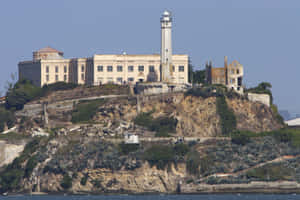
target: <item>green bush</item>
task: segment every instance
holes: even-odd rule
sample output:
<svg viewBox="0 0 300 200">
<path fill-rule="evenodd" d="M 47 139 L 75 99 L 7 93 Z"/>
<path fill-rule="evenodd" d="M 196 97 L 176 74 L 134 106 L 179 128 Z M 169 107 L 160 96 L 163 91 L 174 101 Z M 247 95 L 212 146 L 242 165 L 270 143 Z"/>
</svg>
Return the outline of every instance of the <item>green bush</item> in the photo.
<svg viewBox="0 0 300 200">
<path fill-rule="evenodd" d="M 156 137 L 168 137 L 170 136 L 169 133 L 173 133 L 176 132 L 177 120 L 177 119 L 170 117 L 172 118 L 166 117 L 159 117 L 154 119 L 151 115 L 152 115 L 153 111 L 145 113 L 141 113 L 134 119 L 134 123 L 138 125 L 146 127 L 147 129 L 151 131 L 156 132 Z"/>
<path fill-rule="evenodd" d="M 174 146 L 174 148 L 175 154 L 180 156 L 184 156 L 189 152 L 190 148 L 187 144 L 181 143 L 177 144 Z"/>
<path fill-rule="evenodd" d="M 233 132 L 231 135 L 231 142 L 235 144 L 242 145 L 244 145 L 250 142 L 250 138 L 249 133 L 251 134 L 250 132 L 236 131 L 237 132 Z"/>
<path fill-rule="evenodd" d="M 44 85 L 42 89 L 44 95 L 49 92 L 53 91 L 66 90 L 74 89 L 74 88 L 78 87 L 78 85 L 73 83 L 59 82 L 57 82 L 52 84 L 46 85 Z"/>
<path fill-rule="evenodd" d="M 27 178 L 32 174 L 33 170 L 36 166 L 38 162 L 36 156 L 32 156 L 31 159 L 30 157 L 26 164 L 25 169 L 24 177 Z"/>
<path fill-rule="evenodd" d="M 13 112 L 10 111 L 5 109 L 6 108 L 0 107 L 0 132 L 3 132 L 4 130 L 4 129 L 5 123 L 9 129 L 10 128 L 13 127 L 15 120 L 15 118 Z"/>
<path fill-rule="evenodd" d="M 216 102 L 217 112 L 220 117 L 221 123 L 222 134 L 227 135 L 236 130 L 236 119 L 234 113 L 228 106 L 226 101 L 225 96 L 218 96 Z"/>
<path fill-rule="evenodd" d="M 72 113 L 72 120 L 71 118 L 72 123 L 86 123 L 91 121 L 93 117 L 97 112 L 98 107 L 104 103 L 106 101 L 102 99 L 96 99 L 98 100 L 83 101 L 78 103 Z"/>
<path fill-rule="evenodd" d="M 281 124 L 285 124 L 284 121 L 283 117 L 279 114 L 278 109 L 276 105 L 273 104 L 270 106 L 273 114 L 274 114 L 277 121 L 278 122 Z"/>
<path fill-rule="evenodd" d="M 14 87 L 8 89 L 6 96 L 6 108 L 9 110 L 19 110 L 23 109 L 24 105 L 25 104 L 30 101 L 38 97 L 42 96 L 43 92 L 42 89 L 32 84 L 30 81 L 26 80 L 22 80 L 18 82 L 13 86 Z"/>
<path fill-rule="evenodd" d="M 64 174 L 63 178 L 60 184 L 62 188 L 64 188 L 66 190 L 72 187 L 72 179 L 67 173 L 65 174 Z"/>
<path fill-rule="evenodd" d="M 222 96 L 227 94 L 227 88 L 225 86 L 218 84 L 216 85 L 207 85 L 203 87 L 199 88 L 192 88 L 185 92 L 185 96 L 190 96 L 201 97 L 205 98 L 212 97 Z"/>
<path fill-rule="evenodd" d="M 134 152 L 138 150 L 139 148 L 139 144 L 128 144 L 122 143 L 120 144 L 119 145 L 119 150 L 121 154 L 127 155 L 131 152 Z"/>
<path fill-rule="evenodd" d="M 257 86 L 253 88 L 246 89 L 245 92 L 248 93 L 266 94 L 270 95 L 271 101 L 271 106 L 273 103 L 273 96 L 271 91 L 272 85 L 270 83 L 266 82 L 263 82 L 261 83 Z"/>
<path fill-rule="evenodd" d="M 166 145 L 153 145 L 144 152 L 144 159 L 148 161 L 149 162 L 151 166 L 157 166 L 158 169 L 163 169 L 169 164 L 175 160 L 175 156 L 174 149 L 173 150 L 172 146 Z"/>
<path fill-rule="evenodd" d="M 200 166 L 201 160 L 199 152 L 195 151 L 190 152 L 187 156 L 187 159 L 186 164 L 187 170 L 190 174 L 197 175 L 199 174 L 200 170 Z"/>
<path fill-rule="evenodd" d="M 82 185 L 86 185 L 88 179 L 88 175 L 86 173 L 81 179 L 80 184 Z"/>
</svg>

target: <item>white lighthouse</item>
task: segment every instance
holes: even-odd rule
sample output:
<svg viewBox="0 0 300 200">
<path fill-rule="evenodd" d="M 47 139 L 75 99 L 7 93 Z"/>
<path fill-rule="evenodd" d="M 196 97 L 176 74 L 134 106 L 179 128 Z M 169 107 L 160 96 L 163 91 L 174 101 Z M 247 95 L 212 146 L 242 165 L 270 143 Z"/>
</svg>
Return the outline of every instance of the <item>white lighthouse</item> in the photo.
<svg viewBox="0 0 300 200">
<path fill-rule="evenodd" d="M 161 24 L 161 81 L 163 82 L 170 83 L 172 82 L 171 78 L 172 72 L 172 40 L 171 36 L 172 28 L 172 17 L 170 12 L 165 10 L 160 20 Z"/>
</svg>

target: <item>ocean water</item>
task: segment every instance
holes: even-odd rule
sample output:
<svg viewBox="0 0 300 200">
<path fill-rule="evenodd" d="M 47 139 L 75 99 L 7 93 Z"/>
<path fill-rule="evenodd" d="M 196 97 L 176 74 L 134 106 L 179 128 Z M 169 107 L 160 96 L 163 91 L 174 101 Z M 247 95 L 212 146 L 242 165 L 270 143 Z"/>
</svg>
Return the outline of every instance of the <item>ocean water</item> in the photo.
<svg viewBox="0 0 300 200">
<path fill-rule="evenodd" d="M 22 196 L 23 195 L 17 196 L 0 196 L 0 200 L 300 200 L 300 194 L 296 195 L 297 194 L 277 195 L 279 194 L 274 195 L 268 194 L 218 194 L 214 195 L 95 195 L 61 196 L 50 195 L 46 196 L 26 196 L 28 195 Z"/>
</svg>

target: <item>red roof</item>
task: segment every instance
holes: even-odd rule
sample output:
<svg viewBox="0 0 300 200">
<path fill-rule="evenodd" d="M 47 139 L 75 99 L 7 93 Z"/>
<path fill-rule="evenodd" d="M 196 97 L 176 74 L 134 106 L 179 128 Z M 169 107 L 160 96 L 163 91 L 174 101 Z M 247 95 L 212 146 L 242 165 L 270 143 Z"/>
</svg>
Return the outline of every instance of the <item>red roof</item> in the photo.
<svg viewBox="0 0 300 200">
<path fill-rule="evenodd" d="M 62 52 L 48 46 L 47 47 L 39 49 L 37 52 L 46 53 L 64 53 Z"/>
</svg>

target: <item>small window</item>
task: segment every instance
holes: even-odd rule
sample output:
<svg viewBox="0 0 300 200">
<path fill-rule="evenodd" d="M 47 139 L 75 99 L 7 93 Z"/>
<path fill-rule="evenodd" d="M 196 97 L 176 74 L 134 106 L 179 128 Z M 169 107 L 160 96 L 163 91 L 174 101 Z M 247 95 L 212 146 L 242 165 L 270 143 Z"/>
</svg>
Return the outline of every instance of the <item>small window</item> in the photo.
<svg viewBox="0 0 300 200">
<path fill-rule="evenodd" d="M 58 75 L 55 75 L 55 80 L 58 81 L 59 80 Z"/>
<path fill-rule="evenodd" d="M 239 74 L 239 70 L 238 68 L 236 73 Z"/>
<path fill-rule="evenodd" d="M 117 82 L 122 83 L 123 80 L 122 77 L 118 77 L 117 80 Z"/>
<path fill-rule="evenodd" d="M 144 66 L 140 65 L 139 67 L 138 65 L 138 70 L 139 72 L 143 72 L 144 70 Z"/>
<path fill-rule="evenodd" d="M 49 73 L 49 66 L 46 66 L 46 73 Z"/>
<path fill-rule="evenodd" d="M 133 82 L 134 80 L 134 78 L 133 77 L 129 77 L 128 80 L 128 82 Z"/>
<path fill-rule="evenodd" d="M 180 72 L 184 72 L 184 66 L 179 66 L 178 72 L 179 71 Z"/>
<path fill-rule="evenodd" d="M 154 66 L 152 65 L 150 65 L 149 68 L 149 72 L 153 72 L 151 73 L 155 72 Z"/>
<path fill-rule="evenodd" d="M 175 72 L 175 66 L 173 64 L 172 69 L 172 71 Z"/>
<path fill-rule="evenodd" d="M 108 72 L 112 72 L 113 71 L 113 67 L 111 66 L 107 66 L 107 70 Z"/>
<path fill-rule="evenodd" d="M 98 72 L 102 72 L 103 70 L 103 66 L 98 66 Z"/>
<path fill-rule="evenodd" d="M 49 75 L 47 73 L 46 78 L 46 82 L 50 81 L 49 80 Z"/>
<path fill-rule="evenodd" d="M 67 75 L 64 75 L 64 80 L 66 83 L 67 79 Z"/>
<path fill-rule="evenodd" d="M 133 72 L 134 70 L 134 66 L 128 66 L 128 72 Z"/>
<path fill-rule="evenodd" d="M 84 82 L 85 78 L 84 73 L 82 73 L 81 76 L 81 80 L 83 80 Z"/>
<path fill-rule="evenodd" d="M 58 73 L 59 71 L 59 70 L 58 66 L 55 66 L 55 72 Z"/>
<path fill-rule="evenodd" d="M 67 73 L 67 66 L 64 66 L 64 73 Z"/>
<path fill-rule="evenodd" d="M 81 67 L 81 72 L 84 72 L 85 70 L 85 66 L 83 64 Z"/>
<path fill-rule="evenodd" d="M 117 72 L 122 72 L 123 71 L 123 67 L 121 66 L 117 66 Z"/>
</svg>

